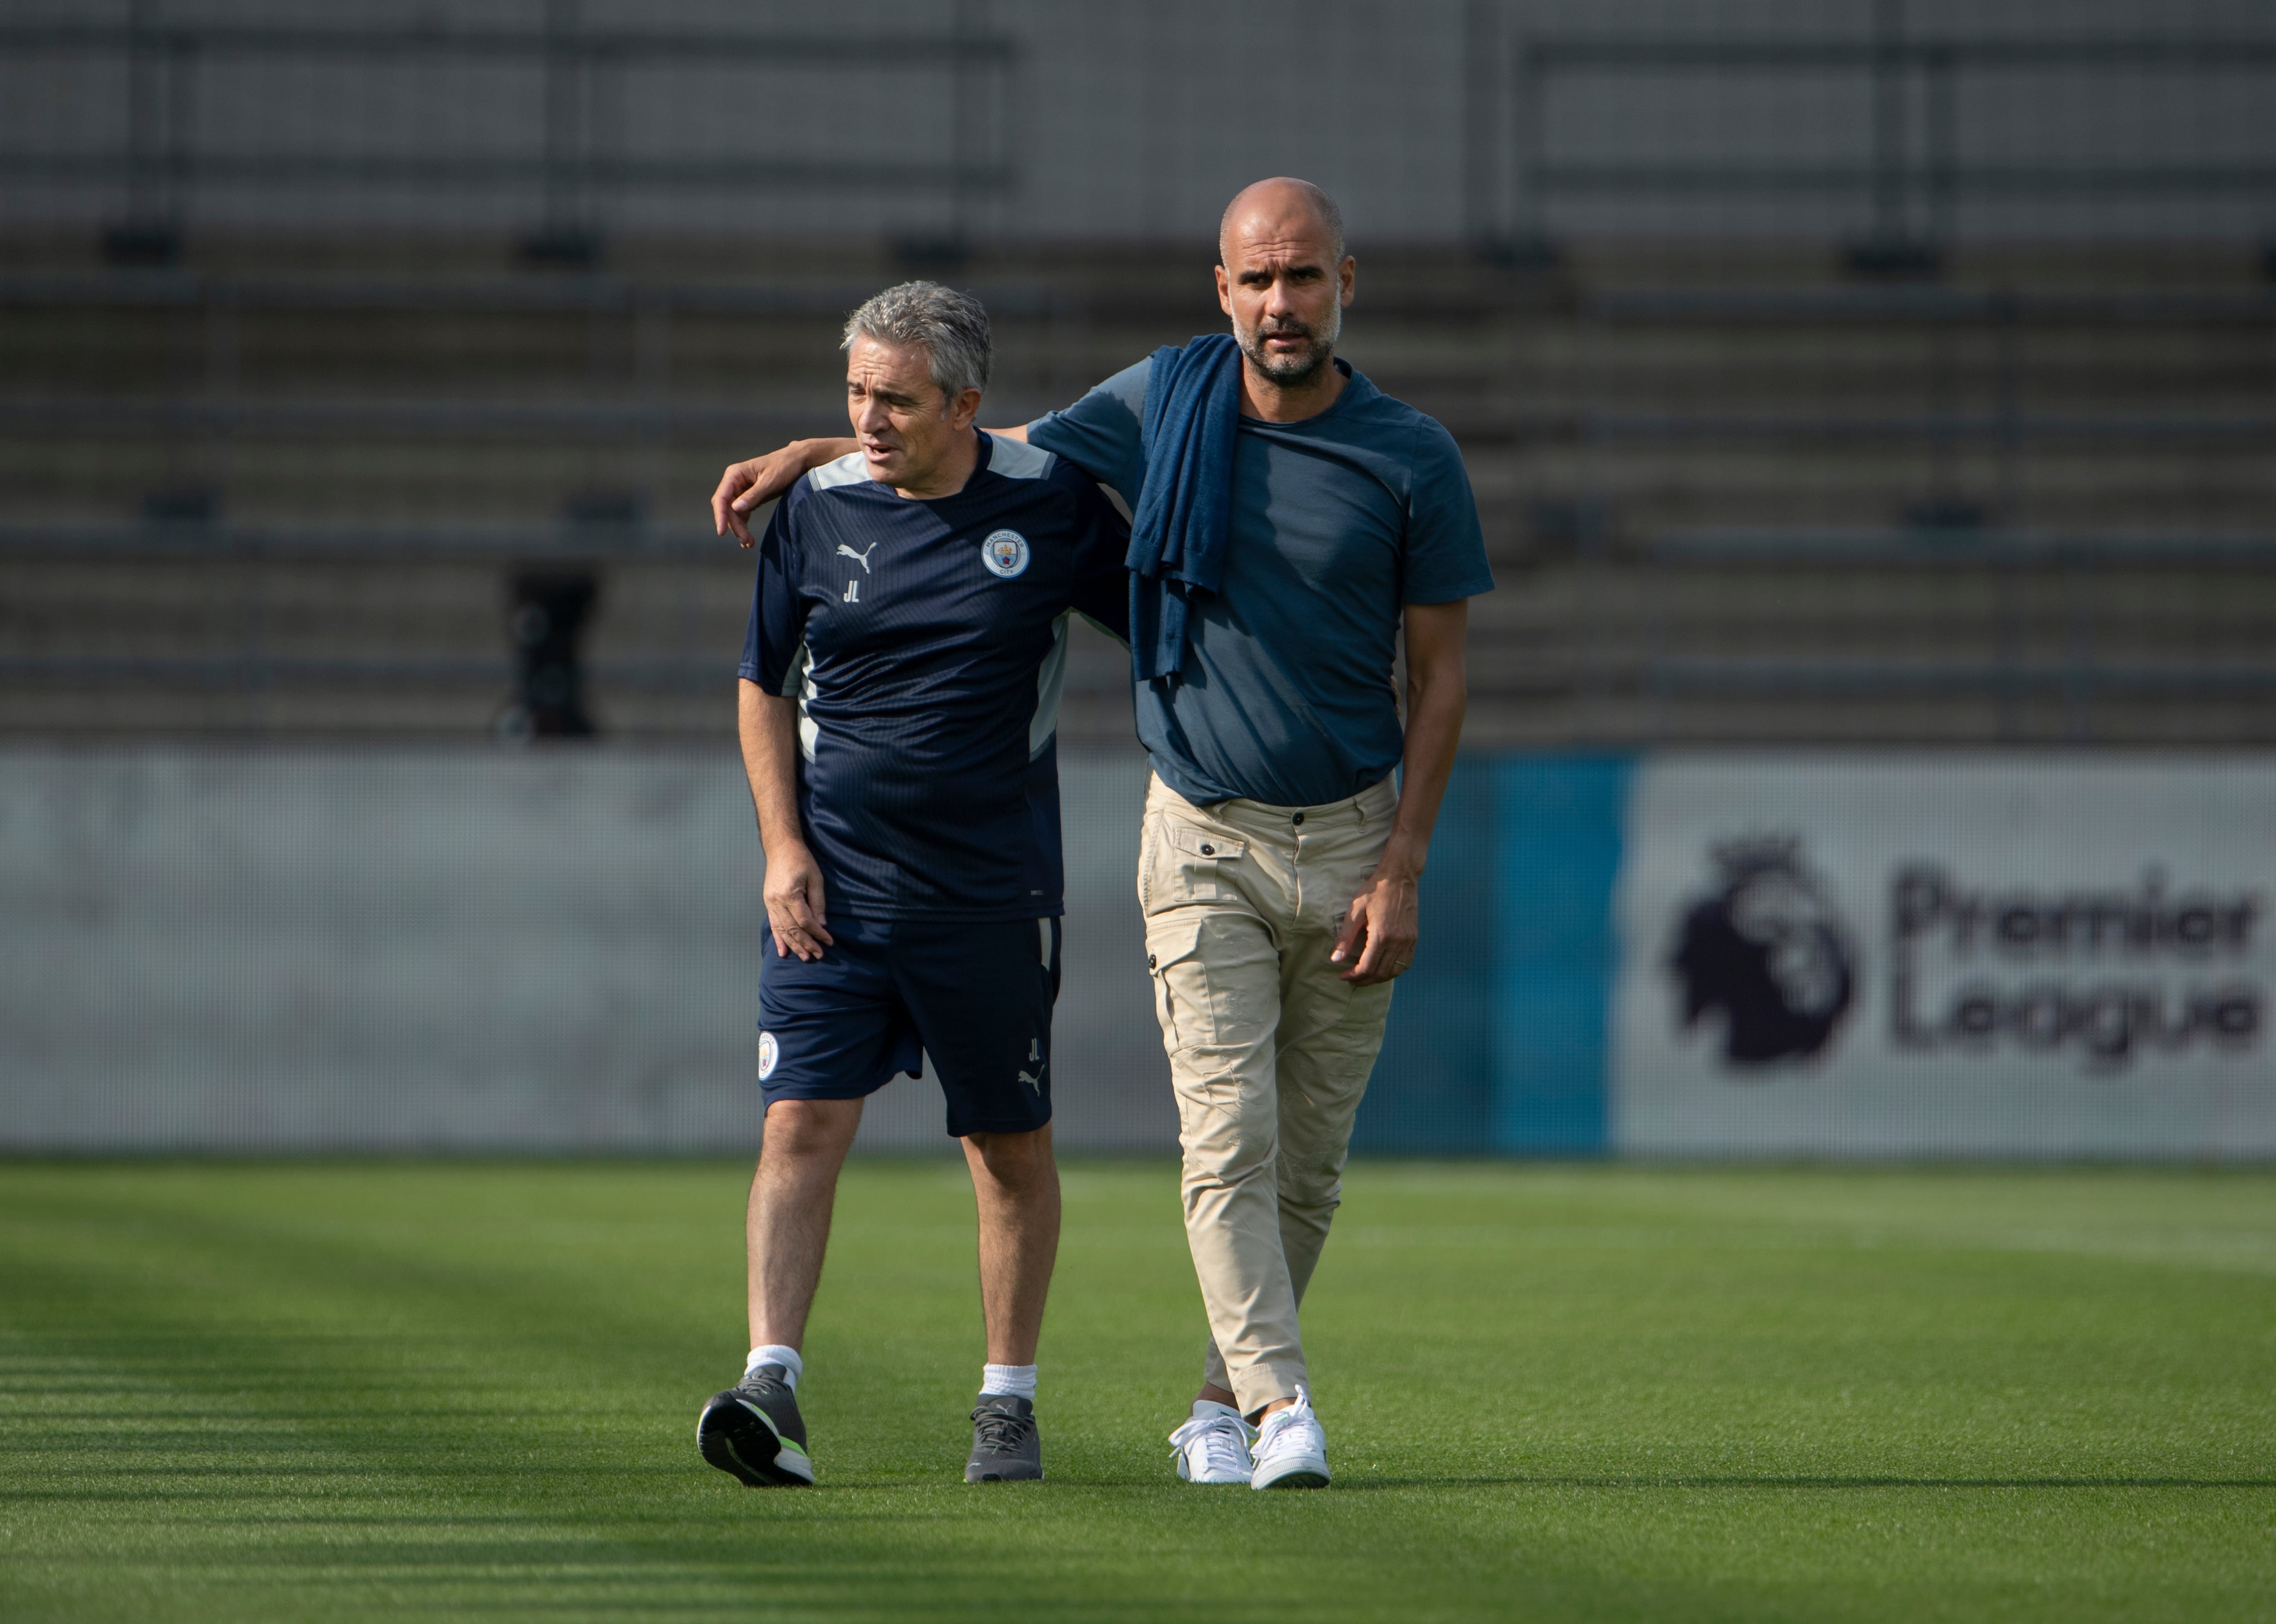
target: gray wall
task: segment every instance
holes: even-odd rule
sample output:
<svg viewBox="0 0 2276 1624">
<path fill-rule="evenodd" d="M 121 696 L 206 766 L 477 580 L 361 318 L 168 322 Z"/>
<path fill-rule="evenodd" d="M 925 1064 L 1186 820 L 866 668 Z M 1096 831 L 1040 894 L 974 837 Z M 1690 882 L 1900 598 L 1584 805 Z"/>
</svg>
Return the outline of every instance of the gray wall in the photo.
<svg viewBox="0 0 2276 1624">
<path fill-rule="evenodd" d="M 718 0 L 584 0 L 587 27 L 764 30 L 862 40 L 951 33 L 1010 42 L 1009 68 L 816 64 L 807 58 L 606 65 L 580 97 L 580 148 L 604 160 L 747 163 L 762 178 L 703 191 L 628 184 L 573 205 L 606 230 L 781 233 L 966 232 L 1015 238 L 1209 238 L 1226 196 L 1247 179 L 1281 171 L 1312 176 L 1345 196 L 1359 241 L 1425 240 L 1498 231 L 1847 235 L 1871 224 L 1868 192 L 1758 188 L 1739 194 L 1606 192 L 1549 201 L 1537 219 L 1510 156 L 1525 120 L 1538 119 L 1546 157 L 1565 163 L 1863 164 L 1876 104 L 1862 72 L 1563 72 L 1528 92 L 1513 69 L 1514 41 L 1596 35 L 1863 40 L 1875 24 L 1877 0 L 845 0 L 831 5 Z M 529 161 L 543 151 L 547 93 L 539 59 L 216 57 L 193 71 L 178 119 L 203 155 Z M 1955 156 L 1962 164 L 2097 167 L 2262 164 L 2276 126 L 2269 65 L 2160 66 L 2120 63 L 2049 72 L 2014 66 L 1966 75 L 1954 89 Z M 209 169 L 183 196 L 192 220 L 214 224 L 494 226 L 533 223 L 546 207 L 535 180 L 299 184 L 260 192 L 229 183 Z M 1961 238 L 2166 235 L 2254 239 L 2276 226 L 2263 178 L 2206 190 L 2161 183 L 2115 194 L 2065 186 L 1963 199 L 1953 225 Z M 0 63 L 0 149 L 20 153 L 123 153 L 137 105 L 162 128 L 172 113 L 158 82 L 130 91 L 123 65 L 45 50 Z M 2269 34 L 2264 0 L 1911 0 L 1898 10 L 1912 35 L 2054 39 L 2087 35 Z M 542 0 L 169 0 L 150 9 L 160 19 L 541 28 Z M 105 220 L 127 207 L 124 180 L 36 177 L 11 164 L 0 182 L 0 223 Z M 1009 185 L 948 190 L 897 183 L 890 171 L 950 160 L 1012 170 Z M 126 0 L 11 6 L 12 17 L 125 18 Z M 1923 163 L 1928 92 L 1917 82 L 1906 93 L 1909 148 Z"/>
<path fill-rule="evenodd" d="M 490 750 L 0 750 L 0 1148 L 13 1150 L 749 1150 L 761 1119 L 754 1074 L 762 862 L 738 763 L 731 754 L 600 748 Z M 1075 755 L 1064 768 L 1070 896 L 1057 1055 L 1058 1136 L 1070 1149 L 1166 1149 L 1176 1128 L 1149 1007 L 1131 876 L 1145 763 L 1134 751 Z M 871 1149 L 946 1149 L 937 1089 L 904 1078 L 874 1100 L 863 1142 Z"/>
</svg>

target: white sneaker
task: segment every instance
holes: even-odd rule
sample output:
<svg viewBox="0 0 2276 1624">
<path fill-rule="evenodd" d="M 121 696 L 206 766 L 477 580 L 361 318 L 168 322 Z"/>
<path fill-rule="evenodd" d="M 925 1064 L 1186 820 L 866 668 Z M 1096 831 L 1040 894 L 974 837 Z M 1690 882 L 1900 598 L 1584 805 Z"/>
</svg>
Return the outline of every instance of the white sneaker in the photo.
<svg viewBox="0 0 2276 1624">
<path fill-rule="evenodd" d="M 1299 1387 L 1294 1403 L 1264 1417 L 1255 1450 L 1255 1466 L 1250 1483 L 1253 1489 L 1324 1487 L 1330 1482 L 1324 1431 L 1310 1405 L 1306 1389 Z"/>
<path fill-rule="evenodd" d="M 1254 1468 L 1249 1445 L 1256 1433 L 1233 1408 L 1204 1400 L 1195 1400 L 1194 1415 L 1168 1438 L 1175 1448 L 1178 1476 L 1183 1480 L 1204 1485 L 1251 1483 Z"/>
</svg>

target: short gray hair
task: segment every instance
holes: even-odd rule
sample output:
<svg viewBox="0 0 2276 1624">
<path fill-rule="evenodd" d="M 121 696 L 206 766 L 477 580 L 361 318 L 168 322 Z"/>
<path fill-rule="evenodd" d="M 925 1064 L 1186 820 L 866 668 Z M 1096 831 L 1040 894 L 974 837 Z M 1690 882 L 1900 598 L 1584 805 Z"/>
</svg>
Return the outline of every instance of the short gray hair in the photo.
<svg viewBox="0 0 2276 1624">
<path fill-rule="evenodd" d="M 932 379 L 944 393 L 944 405 L 967 389 L 985 390 L 991 368 L 991 341 L 989 318 L 982 304 L 972 295 L 920 279 L 890 287 L 865 301 L 847 320 L 841 348 L 848 349 L 858 336 L 896 346 L 915 345 L 927 351 Z"/>
</svg>

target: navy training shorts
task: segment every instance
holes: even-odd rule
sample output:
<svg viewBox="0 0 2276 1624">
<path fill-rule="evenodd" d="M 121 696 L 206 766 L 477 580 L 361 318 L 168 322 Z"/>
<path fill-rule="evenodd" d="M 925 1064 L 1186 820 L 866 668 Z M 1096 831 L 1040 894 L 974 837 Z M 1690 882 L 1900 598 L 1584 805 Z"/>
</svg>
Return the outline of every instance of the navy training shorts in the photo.
<svg viewBox="0 0 2276 1624">
<path fill-rule="evenodd" d="M 1059 985 L 1061 921 L 1056 918 L 986 922 L 881 921 L 832 917 L 827 926 L 834 940 L 816 961 L 776 954 L 770 929 L 764 930 L 758 1067 L 764 1100 L 864 1098 L 900 1074 L 919 1076 L 928 1055 L 945 1096 L 947 1134 L 1020 1133 L 1040 1128 L 1051 1120 L 1051 1013 Z"/>
</svg>

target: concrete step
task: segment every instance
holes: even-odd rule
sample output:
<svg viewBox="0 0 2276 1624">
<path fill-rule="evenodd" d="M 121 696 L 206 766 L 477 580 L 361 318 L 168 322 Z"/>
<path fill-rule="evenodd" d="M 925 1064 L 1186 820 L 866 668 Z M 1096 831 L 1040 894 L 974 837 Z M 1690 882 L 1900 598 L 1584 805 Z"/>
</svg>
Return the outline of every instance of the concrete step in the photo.
<svg viewBox="0 0 2276 1624">
<path fill-rule="evenodd" d="M 1471 737 L 1479 743 L 1800 740 L 2261 742 L 2270 729 L 2276 571 L 2178 545 L 2191 535 L 2276 534 L 2276 308 L 2250 255 L 2226 251 L 2084 248 L 1957 255 L 1938 284 L 1858 283 L 1816 248 L 1581 245 L 1550 275 L 1521 275 L 1459 253 L 1369 253 L 1343 348 L 1382 385 L 1442 419 L 1461 440 L 1504 589 L 1475 606 Z M 482 737 L 512 695 L 505 610 L 512 561 L 567 550 L 594 558 L 602 596 L 584 649 L 593 709 L 603 728 L 631 738 L 724 737 L 749 586 L 747 556 L 700 537 L 636 557 L 636 541 L 709 527 L 704 503 L 724 462 L 839 421 L 837 329 L 848 305 L 911 269 L 879 245 L 622 244 L 596 277 L 509 273 L 503 243 L 209 239 L 188 272 L 120 279 L 69 252 L 0 238 L 0 540 L 54 524 L 139 523 L 147 503 L 212 513 L 102 549 L 9 550 L 0 588 L 0 732 Z M 979 253 L 943 275 L 990 298 L 1000 350 L 988 421 L 1024 421 L 1161 344 L 1219 327 L 1205 249 Z M 1882 530 L 1926 516 L 1991 526 L 1896 564 L 1673 554 L 1685 535 L 1756 528 Z M 1129 736 L 1126 659 L 1085 631 L 1070 674 L 1066 736 L 1111 742 Z M 2150 537 L 2150 553 L 2122 566 L 1976 557 L 2025 530 Z M 420 541 L 482 525 L 522 527 L 524 541 L 464 550 Z M 325 554 L 296 527 L 394 535 Z M 542 535 L 575 502 L 625 522 Z"/>
</svg>

